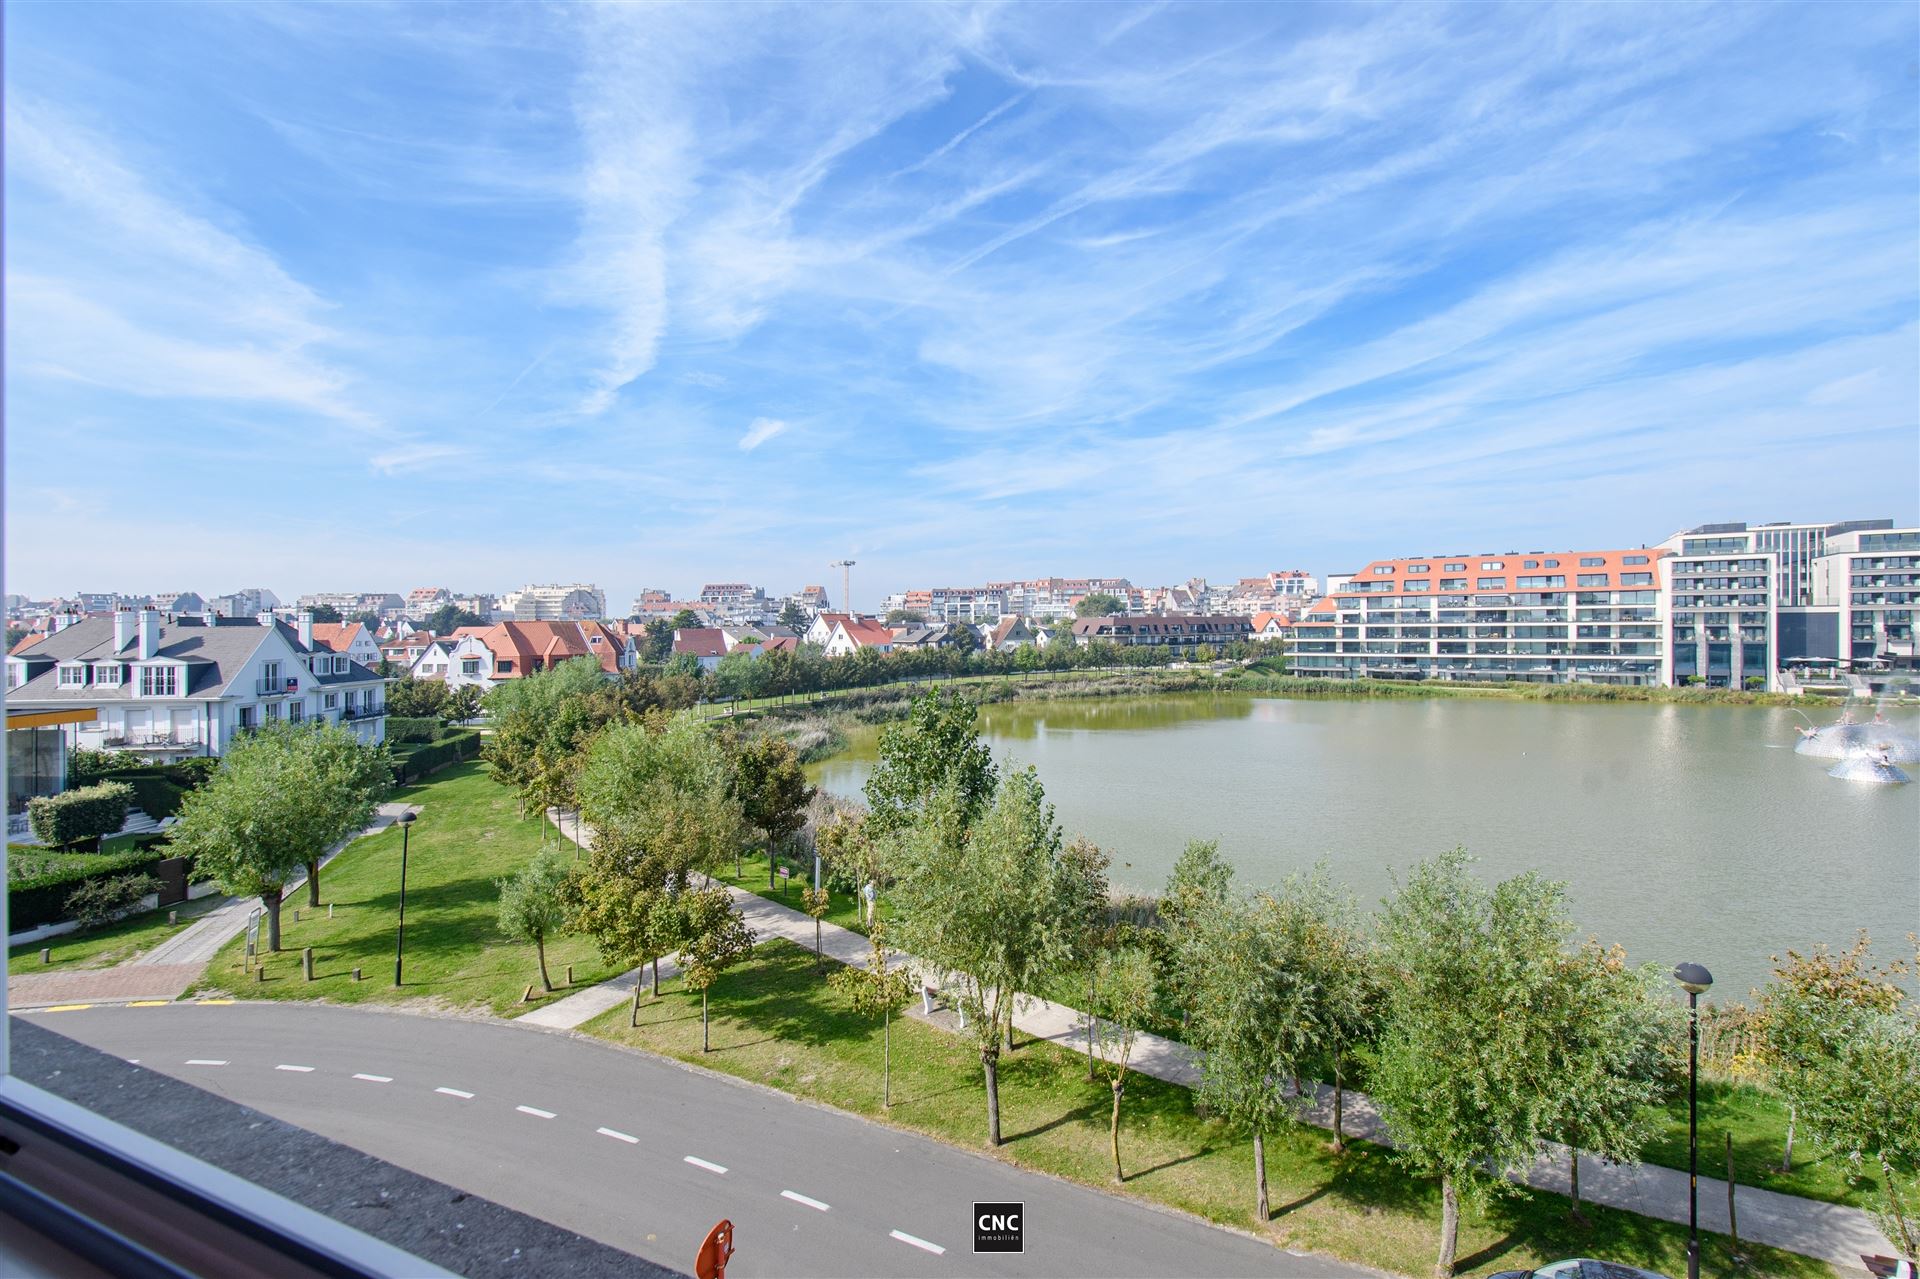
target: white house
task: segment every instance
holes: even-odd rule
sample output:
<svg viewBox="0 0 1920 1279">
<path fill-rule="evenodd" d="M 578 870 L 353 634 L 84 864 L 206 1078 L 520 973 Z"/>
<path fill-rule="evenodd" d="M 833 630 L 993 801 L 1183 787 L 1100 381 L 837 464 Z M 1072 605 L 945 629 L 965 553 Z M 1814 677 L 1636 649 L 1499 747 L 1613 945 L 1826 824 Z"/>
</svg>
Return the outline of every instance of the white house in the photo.
<svg viewBox="0 0 1920 1279">
<path fill-rule="evenodd" d="M 324 647 L 336 653 L 343 653 L 362 666 L 373 668 L 381 661 L 381 652 L 375 637 L 367 626 L 359 622 L 335 623 L 311 623 L 311 631 L 315 645 Z"/>
<path fill-rule="evenodd" d="M 147 610 L 84 620 L 7 659 L 7 705 L 10 711 L 54 710 L 80 705 L 98 708 L 95 721 L 68 727 L 68 748 L 127 750 L 150 754 L 156 761 L 221 754 L 237 733 L 272 722 L 323 719 L 345 725 L 369 743 L 385 739 L 385 680 L 352 658 L 315 643 L 309 617 L 291 626 L 264 613 L 258 619 L 164 620 L 159 611 Z"/>
</svg>

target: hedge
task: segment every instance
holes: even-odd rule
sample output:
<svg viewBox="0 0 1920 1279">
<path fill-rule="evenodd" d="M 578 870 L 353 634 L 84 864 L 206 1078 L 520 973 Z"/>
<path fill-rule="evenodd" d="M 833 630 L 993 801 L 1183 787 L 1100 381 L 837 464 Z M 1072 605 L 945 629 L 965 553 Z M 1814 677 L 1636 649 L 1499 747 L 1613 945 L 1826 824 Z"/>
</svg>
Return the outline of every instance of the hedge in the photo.
<svg viewBox="0 0 1920 1279">
<path fill-rule="evenodd" d="M 72 864 L 8 882 L 8 929 L 16 932 L 67 919 L 66 903 L 73 892 L 85 883 L 130 874 L 153 874 L 161 862 L 169 859 L 170 855 L 151 848 L 136 847 L 122 852 L 78 859 Z"/>
<path fill-rule="evenodd" d="M 34 798 L 29 803 L 31 827 L 40 841 L 48 846 L 63 847 L 98 839 L 119 832 L 135 797 L 134 787 L 120 782 L 106 782 L 96 785 L 68 791 L 55 796 Z"/>
<path fill-rule="evenodd" d="M 136 805 L 149 816 L 157 820 L 177 815 L 187 789 L 155 770 L 142 769 L 137 771 L 116 772 L 107 776 L 106 780 L 125 784 L 133 788 Z"/>
<path fill-rule="evenodd" d="M 390 743 L 431 743 L 440 732 L 442 727 L 441 721 L 435 717 L 406 717 L 388 716 L 385 737 Z"/>
<path fill-rule="evenodd" d="M 450 764 L 477 757 L 480 734 L 473 729 L 450 734 L 438 741 L 419 747 L 407 755 L 396 758 L 396 782 L 405 785 Z"/>
</svg>

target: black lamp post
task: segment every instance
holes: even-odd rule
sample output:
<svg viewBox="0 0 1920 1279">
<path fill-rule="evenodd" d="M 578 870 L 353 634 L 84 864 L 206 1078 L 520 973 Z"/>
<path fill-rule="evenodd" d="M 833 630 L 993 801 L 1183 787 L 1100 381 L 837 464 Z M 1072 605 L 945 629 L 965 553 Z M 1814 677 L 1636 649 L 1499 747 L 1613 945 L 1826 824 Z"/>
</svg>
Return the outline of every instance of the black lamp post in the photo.
<svg viewBox="0 0 1920 1279">
<path fill-rule="evenodd" d="M 1712 985 L 1712 976 L 1705 967 L 1692 963 L 1682 963 L 1673 970 L 1674 979 L 1687 991 L 1689 1000 L 1689 1236 L 1687 1252 L 1688 1279 L 1699 1279 L 1699 1249 L 1697 1211 L 1697 1102 L 1698 1026 L 1697 999 Z"/>
<path fill-rule="evenodd" d="M 397 988 L 402 984 L 402 961 L 404 945 L 404 919 L 408 850 L 411 824 L 416 820 L 416 814 L 409 810 L 402 813 L 398 820 L 402 827 L 403 841 L 402 871 L 400 884 L 399 915 L 396 943 L 396 954 L 394 983 Z"/>
</svg>

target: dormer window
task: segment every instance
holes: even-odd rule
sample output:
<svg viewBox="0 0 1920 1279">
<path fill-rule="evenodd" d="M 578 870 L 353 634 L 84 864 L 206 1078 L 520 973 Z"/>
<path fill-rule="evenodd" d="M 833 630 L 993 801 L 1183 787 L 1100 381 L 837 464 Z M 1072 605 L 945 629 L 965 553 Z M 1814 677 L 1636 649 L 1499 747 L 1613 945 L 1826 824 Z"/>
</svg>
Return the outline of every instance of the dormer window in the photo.
<svg viewBox="0 0 1920 1279">
<path fill-rule="evenodd" d="M 177 696 L 179 689 L 179 668 L 171 665 L 140 666 L 140 690 L 142 696 Z"/>
<path fill-rule="evenodd" d="M 348 673 L 350 663 L 350 659 L 345 656 L 335 656 L 333 660 L 333 673 L 338 674 L 343 674 Z"/>
<path fill-rule="evenodd" d="M 64 664 L 59 667 L 58 682 L 59 687 L 84 687 L 88 682 L 86 665 L 77 663 L 72 664 Z"/>
<path fill-rule="evenodd" d="M 123 667 L 118 663 L 104 663 L 94 665 L 93 681 L 96 686 L 117 687 L 121 685 Z"/>
</svg>

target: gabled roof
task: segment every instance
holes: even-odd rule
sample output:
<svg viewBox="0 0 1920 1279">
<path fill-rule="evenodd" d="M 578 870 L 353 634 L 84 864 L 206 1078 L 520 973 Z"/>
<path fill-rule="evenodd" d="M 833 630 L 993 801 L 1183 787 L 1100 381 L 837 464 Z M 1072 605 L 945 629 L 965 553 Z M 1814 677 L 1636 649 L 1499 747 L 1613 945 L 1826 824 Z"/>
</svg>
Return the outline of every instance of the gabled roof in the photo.
<svg viewBox="0 0 1920 1279">
<path fill-rule="evenodd" d="M 364 628 L 360 622 L 342 623 L 313 623 L 311 629 L 316 647 L 325 647 L 335 652 L 344 653 L 348 651 Z"/>
<path fill-rule="evenodd" d="M 279 634 L 295 654 L 308 654 L 291 625 L 277 621 L 268 628 L 251 619 L 220 619 L 211 625 L 181 620 L 160 623 L 154 658 L 183 664 L 187 675 L 178 697 L 200 699 L 226 696 L 230 682 L 246 667 L 270 632 Z M 9 691 L 9 702 L 65 702 L 140 699 L 137 682 L 129 679 L 118 686 L 90 685 L 64 688 L 58 686 L 58 662 L 136 662 L 138 636 L 122 649 L 114 646 L 114 618 L 103 616 L 86 619 L 47 637 L 25 657 L 40 670 L 22 685 Z M 377 681 L 380 677 L 354 661 L 345 673 L 317 675 L 306 671 L 288 672 L 289 677 L 326 686 Z M 245 695 L 252 690 L 235 687 L 233 695 Z"/>
<path fill-rule="evenodd" d="M 689 628 L 675 630 L 673 636 L 672 651 L 674 655 L 690 654 L 696 657 L 722 657 L 728 652 L 723 631 L 719 628 Z"/>
<path fill-rule="evenodd" d="M 855 645 L 860 647 L 875 646 L 892 646 L 894 639 L 892 631 L 880 623 L 867 619 L 841 620 L 839 625 Z"/>
<path fill-rule="evenodd" d="M 19 654 L 41 642 L 45 637 L 44 633 L 30 632 L 20 639 L 10 650 L 10 654 Z"/>
<path fill-rule="evenodd" d="M 490 626 L 458 628 L 452 639 L 473 637 L 494 654 L 497 666 L 502 660 L 515 663 L 511 669 L 500 669 L 500 677 L 509 678 L 531 673 L 537 666 L 547 668 L 577 657 L 592 657 L 608 673 L 618 672 L 620 658 L 628 643 L 627 638 L 608 624 L 597 621 L 500 621 Z"/>
<path fill-rule="evenodd" d="M 1252 627 L 1255 632 L 1261 631 L 1268 625 L 1269 621 L 1277 620 L 1278 625 L 1282 627 L 1289 627 L 1293 625 L 1293 620 L 1289 614 L 1279 611 L 1262 611 L 1254 614 L 1252 618 Z"/>
</svg>

